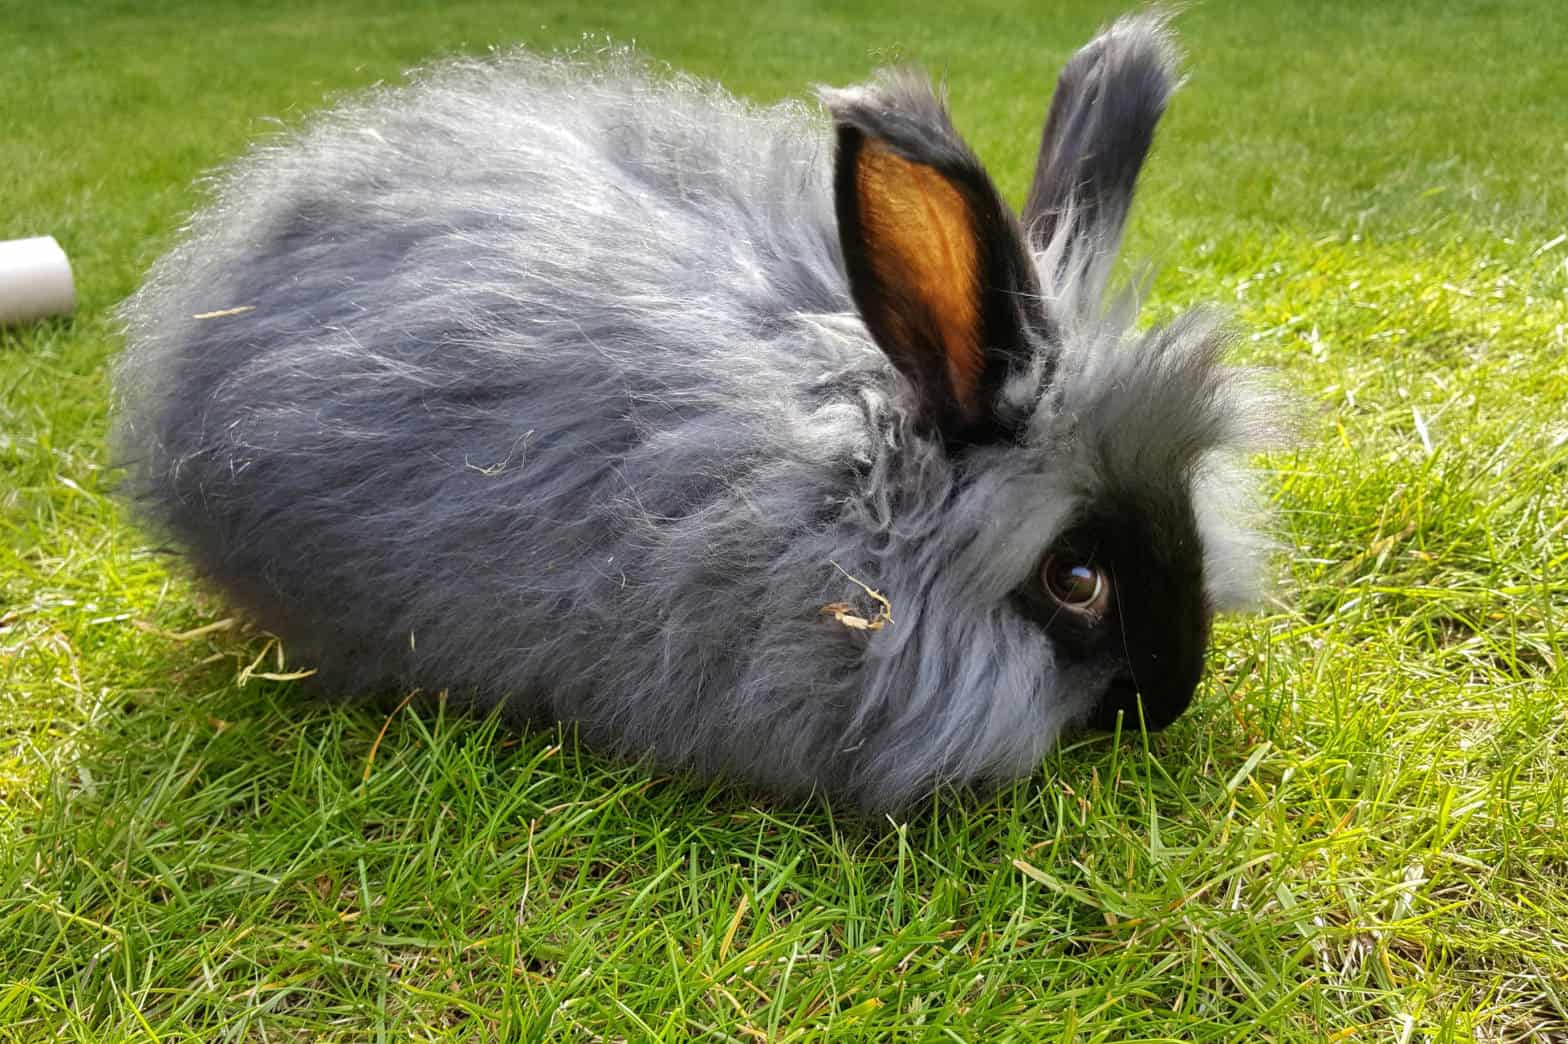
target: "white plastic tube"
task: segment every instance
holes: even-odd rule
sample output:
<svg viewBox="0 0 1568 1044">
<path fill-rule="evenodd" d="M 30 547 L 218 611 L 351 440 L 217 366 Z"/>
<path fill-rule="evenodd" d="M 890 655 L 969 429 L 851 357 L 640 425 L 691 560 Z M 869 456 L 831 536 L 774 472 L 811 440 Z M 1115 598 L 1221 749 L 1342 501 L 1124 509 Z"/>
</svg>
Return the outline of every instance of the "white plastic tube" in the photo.
<svg viewBox="0 0 1568 1044">
<path fill-rule="evenodd" d="M 0 242 L 0 325 L 68 314 L 74 310 L 75 294 L 71 268 L 65 253 L 53 237 L 46 236 Z"/>
</svg>

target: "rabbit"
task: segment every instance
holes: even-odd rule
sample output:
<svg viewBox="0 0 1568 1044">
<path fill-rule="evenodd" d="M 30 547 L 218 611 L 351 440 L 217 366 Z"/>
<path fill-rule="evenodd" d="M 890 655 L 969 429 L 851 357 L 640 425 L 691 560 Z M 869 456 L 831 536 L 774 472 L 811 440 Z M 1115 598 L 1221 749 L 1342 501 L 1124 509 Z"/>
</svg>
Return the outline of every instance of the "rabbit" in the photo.
<svg viewBox="0 0 1568 1044">
<path fill-rule="evenodd" d="M 566 57 L 515 52 L 444 62 L 343 104 L 237 160 L 121 312 L 127 346 L 116 368 L 114 442 L 135 511 L 237 609 L 279 638 L 325 694 L 445 693 L 479 712 L 573 724 L 586 745 L 693 779 L 718 779 L 787 801 L 815 794 L 870 812 L 904 809 L 942 788 L 985 787 L 1033 774 L 1063 733 L 1113 725 L 1162 729 L 1186 709 L 1202 676 L 1213 613 L 1256 600 L 1269 544 L 1249 457 L 1274 438 L 1276 399 L 1250 369 L 1226 363 L 1229 323 L 1198 311 L 1136 333 L 1130 294 L 1107 290 L 1138 175 L 1176 80 L 1173 34 L 1161 14 L 1117 20 L 1068 61 L 1050 104 L 1026 206 L 1015 216 L 956 130 L 929 79 L 905 67 L 803 103 L 758 107 L 620 49 Z"/>
</svg>

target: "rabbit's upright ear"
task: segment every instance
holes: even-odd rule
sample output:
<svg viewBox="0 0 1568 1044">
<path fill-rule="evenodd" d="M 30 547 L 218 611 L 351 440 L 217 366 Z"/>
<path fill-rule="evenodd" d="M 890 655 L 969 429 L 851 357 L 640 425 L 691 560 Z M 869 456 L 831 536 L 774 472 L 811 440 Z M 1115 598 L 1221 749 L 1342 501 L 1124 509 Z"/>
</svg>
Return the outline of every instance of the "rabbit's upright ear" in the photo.
<svg viewBox="0 0 1568 1044">
<path fill-rule="evenodd" d="M 1077 52 L 1061 73 L 1045 122 L 1035 173 L 1021 218 L 1032 249 L 1050 254 L 1047 278 L 1054 277 L 1058 287 L 1070 283 L 1078 275 L 1087 275 L 1091 284 L 1078 298 L 1087 305 L 1097 303 L 1111 259 L 1117 251 L 1139 173 L 1151 145 L 1154 132 L 1176 84 L 1176 55 L 1165 15 L 1156 11 L 1121 19 Z"/>
<path fill-rule="evenodd" d="M 926 419 L 950 441 L 970 444 L 1007 438 L 1010 430 L 994 408 L 997 394 L 1009 373 L 1029 357 L 1031 314 L 1038 291 L 1018 225 L 977 160 L 956 133 L 943 106 L 924 77 L 909 71 L 892 71 L 868 87 L 823 93 L 836 122 L 835 207 L 851 295 L 874 340 L 917 388 Z"/>
</svg>

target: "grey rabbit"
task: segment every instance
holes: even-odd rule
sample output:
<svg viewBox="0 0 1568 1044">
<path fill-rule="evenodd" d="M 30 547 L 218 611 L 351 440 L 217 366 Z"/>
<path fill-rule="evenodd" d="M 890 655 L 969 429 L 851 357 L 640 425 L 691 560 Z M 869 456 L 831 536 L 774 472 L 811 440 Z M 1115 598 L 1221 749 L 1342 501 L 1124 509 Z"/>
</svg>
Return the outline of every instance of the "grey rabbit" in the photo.
<svg viewBox="0 0 1568 1044">
<path fill-rule="evenodd" d="M 117 369 L 115 447 L 140 516 L 248 617 L 276 634 L 326 693 L 424 690 L 524 719 L 573 721 L 586 743 L 672 771 L 744 782 L 789 799 L 815 791 L 871 812 L 904 808 L 940 787 L 989 784 L 1033 773 L 1063 731 L 1124 721 L 1161 729 L 1187 708 L 1202 673 L 1213 612 L 1254 598 L 1265 548 L 1245 458 L 1274 432 L 1275 399 L 1247 369 L 1224 364 L 1225 324 L 1196 312 L 1140 334 L 1108 282 L 1140 168 L 1175 83 L 1175 49 L 1164 17 L 1151 12 L 1117 21 L 1069 60 L 1051 102 L 1026 207 L 1015 217 L 957 132 L 930 81 L 906 69 L 821 95 L 830 121 L 800 102 L 760 108 L 619 50 L 568 58 L 515 53 L 436 64 L 402 86 L 377 89 L 240 158 L 122 312 L 128 347 Z"/>
</svg>

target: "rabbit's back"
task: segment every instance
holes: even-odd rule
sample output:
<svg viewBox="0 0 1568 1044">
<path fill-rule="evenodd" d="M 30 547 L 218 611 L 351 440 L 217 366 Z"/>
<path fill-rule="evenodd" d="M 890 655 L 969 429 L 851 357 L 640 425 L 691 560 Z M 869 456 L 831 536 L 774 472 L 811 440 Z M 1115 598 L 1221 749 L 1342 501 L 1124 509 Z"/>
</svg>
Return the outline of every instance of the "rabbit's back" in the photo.
<svg viewBox="0 0 1568 1044">
<path fill-rule="evenodd" d="M 411 87 L 380 92 L 253 153 L 220 179 L 215 197 L 126 308 L 129 346 L 120 375 L 120 442 L 139 500 L 209 576 L 319 668 L 332 688 L 425 683 L 491 695 L 549 688 L 557 701 L 605 693 L 622 740 L 641 747 L 701 744 L 702 736 L 675 723 L 668 738 L 635 723 L 640 695 L 662 693 L 661 719 L 679 719 L 676 692 L 718 687 L 745 698 L 747 672 L 770 670 L 725 654 L 762 626 L 783 628 L 770 655 L 787 659 L 803 585 L 820 584 L 834 545 L 800 545 L 801 530 L 829 524 L 871 441 L 866 389 L 888 376 L 885 362 L 851 322 L 832 213 L 829 136 L 800 106 L 758 110 L 692 81 L 652 79 L 624 56 L 593 65 L 516 56 L 439 68 Z M 771 557 L 778 570 L 746 573 L 737 563 Z"/>
<path fill-rule="evenodd" d="M 364 353 L 434 367 L 463 365 L 443 349 L 452 342 L 497 335 L 546 337 L 561 323 L 581 332 L 563 342 L 631 339 L 657 329 L 657 345 L 692 340 L 670 362 L 699 362 L 706 375 L 732 358 L 742 370 L 756 362 L 751 337 L 795 316 L 849 311 L 828 185 L 831 146 L 824 128 L 796 103 L 760 110 L 696 80 L 652 77 L 630 55 L 618 54 L 596 64 L 518 54 L 503 60 L 439 65 L 412 86 L 382 90 L 315 120 L 301 132 L 257 149 L 218 178 L 214 201 L 194 218 L 179 248 L 155 267 L 146 286 L 126 308 L 133 349 L 127 377 L 188 356 L 222 357 L 225 370 L 339 329 L 377 336 Z M 190 318 L 234 310 L 223 322 Z"/>
</svg>

